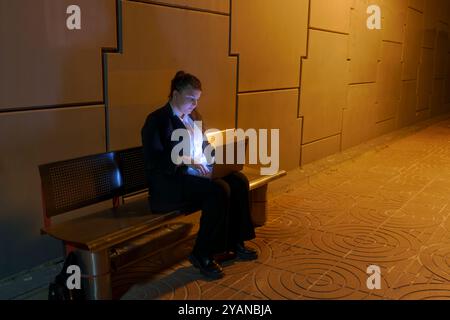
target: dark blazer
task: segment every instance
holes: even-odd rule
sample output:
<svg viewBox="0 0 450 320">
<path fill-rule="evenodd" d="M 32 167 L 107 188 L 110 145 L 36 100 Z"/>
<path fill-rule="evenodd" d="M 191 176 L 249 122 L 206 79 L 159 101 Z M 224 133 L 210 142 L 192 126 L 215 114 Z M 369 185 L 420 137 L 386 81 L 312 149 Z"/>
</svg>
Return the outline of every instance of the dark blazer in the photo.
<svg viewBox="0 0 450 320">
<path fill-rule="evenodd" d="M 163 107 L 149 114 L 141 131 L 141 135 L 144 153 L 145 171 L 149 187 L 149 194 L 151 198 L 152 208 L 156 204 L 163 204 L 165 208 L 170 203 L 182 201 L 182 181 L 178 176 L 186 174 L 187 166 L 183 165 L 176 165 L 172 162 L 171 157 L 172 149 L 181 141 L 171 141 L 171 137 L 174 130 L 183 128 L 186 129 L 183 123 L 173 112 L 169 102 Z M 190 116 L 194 121 L 201 121 L 201 116 L 195 109 Z M 208 144 L 205 140 L 203 146 L 203 151 Z"/>
</svg>

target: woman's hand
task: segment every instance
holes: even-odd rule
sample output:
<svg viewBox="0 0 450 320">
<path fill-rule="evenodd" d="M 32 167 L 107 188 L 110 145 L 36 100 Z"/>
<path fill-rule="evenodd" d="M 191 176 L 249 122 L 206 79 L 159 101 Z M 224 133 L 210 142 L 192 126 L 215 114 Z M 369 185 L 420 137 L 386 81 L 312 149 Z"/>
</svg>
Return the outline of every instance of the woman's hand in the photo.
<svg viewBox="0 0 450 320">
<path fill-rule="evenodd" d="M 205 176 L 209 174 L 210 172 L 209 168 L 205 165 L 201 164 L 189 164 L 188 166 L 199 171 L 201 175 Z"/>
</svg>

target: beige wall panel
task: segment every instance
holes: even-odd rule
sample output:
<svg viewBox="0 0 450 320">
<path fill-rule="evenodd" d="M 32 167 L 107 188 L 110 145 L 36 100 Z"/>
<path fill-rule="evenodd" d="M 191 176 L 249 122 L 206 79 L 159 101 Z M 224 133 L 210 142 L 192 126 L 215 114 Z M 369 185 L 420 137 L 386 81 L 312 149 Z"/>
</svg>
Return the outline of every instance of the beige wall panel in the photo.
<svg viewBox="0 0 450 320">
<path fill-rule="evenodd" d="M 450 103 L 450 82 L 448 78 L 444 81 L 444 103 Z"/>
<path fill-rule="evenodd" d="M 269 89 L 299 87 L 299 78 L 301 57 L 306 55 L 308 16 L 308 0 L 246 0 L 244 1 L 233 1 L 232 8 L 232 33 L 231 37 L 232 53 L 239 54 L 239 92 Z"/>
<path fill-rule="evenodd" d="M 360 84 L 358 85 L 350 85 L 348 91 L 348 106 L 344 111 L 343 118 L 342 141 L 342 149 L 344 150 L 359 144 L 372 138 L 374 133 L 374 123 L 376 92 L 376 84 Z"/>
<path fill-rule="evenodd" d="M 414 0 L 409 0 L 409 4 L 408 5 L 409 7 L 417 10 L 423 12 L 425 7 L 425 1 L 425 0 Z M 430 0 L 426 0 L 427 1 L 429 1 Z"/>
<path fill-rule="evenodd" d="M 375 124 L 375 136 L 380 136 L 388 133 L 395 130 L 396 128 L 396 119 L 394 118 L 384 121 Z"/>
<path fill-rule="evenodd" d="M 435 53 L 434 78 L 445 78 L 447 75 L 447 63 L 449 48 L 449 41 L 448 34 L 447 30 L 440 30 L 438 33 Z"/>
<path fill-rule="evenodd" d="M 198 76 L 202 82 L 203 93 L 198 107 L 208 126 L 221 129 L 235 126 L 236 70 L 236 58 L 228 56 L 228 43 L 229 19 L 225 16 L 148 4 L 125 2 L 123 6 L 123 24 L 124 54 L 111 54 L 108 59 L 109 73 L 111 148 L 118 149 L 141 144 L 140 132 L 147 114 L 166 103 L 171 81 L 176 71 L 182 69 Z"/>
<path fill-rule="evenodd" d="M 450 7 L 450 2 L 447 0 L 427 0 L 425 3 L 425 25 L 426 33 L 433 32 L 434 37 L 429 37 L 428 41 L 426 46 L 432 45 L 434 48 L 435 44 L 435 38 L 440 29 L 448 32 L 448 14 Z M 430 42 L 433 41 L 433 43 Z"/>
<path fill-rule="evenodd" d="M 401 66 L 402 45 L 400 44 L 389 42 L 382 42 L 381 57 L 378 70 L 376 86 L 377 87 L 375 111 L 374 116 L 374 121 L 378 123 L 381 122 L 386 122 L 386 120 L 394 118 L 398 111 L 398 107 L 400 98 L 401 86 Z M 381 124 L 376 127 L 386 128 L 386 124 Z M 380 130 L 383 132 L 384 128 Z"/>
<path fill-rule="evenodd" d="M 444 112 L 446 113 L 450 112 L 450 103 L 445 103 L 443 109 L 444 107 Z"/>
<path fill-rule="evenodd" d="M 0 52 L 0 109 L 17 109 L 36 106 L 58 105 L 62 104 L 98 102 L 103 100 L 102 67 L 102 47 L 116 47 L 116 19 L 115 0 L 1 0 L 0 5 L 0 40 L 2 44 Z M 66 12 L 68 5 L 78 5 L 81 9 L 81 30 L 69 31 L 66 26 L 66 20 L 69 16 Z"/>
<path fill-rule="evenodd" d="M 329 137 L 322 140 L 316 141 L 302 146 L 302 159 L 301 157 L 302 166 L 312 162 L 323 158 L 341 151 L 341 134 L 335 136 Z"/>
<path fill-rule="evenodd" d="M 375 118 L 374 118 L 376 122 L 381 122 L 394 118 L 398 112 L 399 100 L 389 99 L 387 99 L 382 101 L 378 101 L 375 106 Z"/>
<path fill-rule="evenodd" d="M 349 36 L 350 44 L 349 56 L 351 60 L 349 67 L 350 70 L 349 83 L 376 82 L 377 66 L 380 52 L 381 40 L 381 30 L 368 30 L 366 23 L 368 16 L 366 12 L 367 8 L 370 4 L 370 1 L 366 0 L 355 0 L 354 10 L 351 11 L 350 38 Z"/>
<path fill-rule="evenodd" d="M 383 18 L 382 23 L 382 39 L 391 41 L 400 42 L 404 42 L 404 26 L 406 22 L 406 18 L 408 5 L 408 0 L 382 0 L 380 3 Z"/>
<path fill-rule="evenodd" d="M 441 2 L 441 0 L 428 0 L 425 2 L 424 21 L 424 27 L 425 25 L 424 35 L 423 46 L 429 48 L 434 48 L 437 32 L 437 27 Z"/>
<path fill-rule="evenodd" d="M 441 18 L 440 16 L 440 20 L 441 20 L 448 24 L 450 23 L 450 2 L 446 0 L 442 0 L 443 4 L 444 2 Z"/>
<path fill-rule="evenodd" d="M 38 265 L 62 255 L 60 242 L 41 236 L 39 230 L 43 226 L 40 182 L 38 165 L 105 151 L 104 112 L 104 106 L 92 106 L 81 108 L 71 108 L 41 111 L 6 113 L 0 114 L 0 144 L 2 148 L 0 160 L 0 229 L 1 241 L 0 278 Z"/>
<path fill-rule="evenodd" d="M 383 42 L 382 45 L 381 62 L 380 60 L 377 76 L 376 88 L 377 92 L 376 101 L 378 102 L 376 116 L 376 121 L 386 120 L 391 117 L 396 110 L 394 110 L 398 104 L 400 97 L 402 83 L 401 80 L 401 64 L 402 46 L 403 45 L 389 42 Z"/>
<path fill-rule="evenodd" d="M 300 116 L 304 117 L 303 130 L 303 134 L 304 144 L 340 133 L 342 124 L 342 109 L 346 106 L 348 82 L 348 72 L 347 49 L 348 36 L 344 35 L 326 32 L 310 30 L 309 58 L 303 61 L 300 107 Z"/>
<path fill-rule="evenodd" d="M 229 14 L 229 0 L 194 0 L 196 1 L 188 0 L 138 0 L 142 2 L 155 3 L 165 5 L 172 5 L 184 7 L 189 8 L 205 10 L 223 13 Z"/>
<path fill-rule="evenodd" d="M 416 114 L 416 122 L 424 121 L 425 120 L 429 118 L 430 118 L 431 114 L 431 109 L 423 109 L 425 110 L 418 111 Z"/>
<path fill-rule="evenodd" d="M 450 52 L 447 56 L 447 75 L 444 82 L 444 100 L 446 103 L 450 102 Z"/>
<path fill-rule="evenodd" d="M 442 79 L 435 79 L 432 84 L 433 86 L 432 94 L 430 100 L 431 114 L 432 116 L 439 115 L 447 111 L 446 108 L 444 101 L 444 80 Z"/>
<path fill-rule="evenodd" d="M 247 129 L 251 128 L 258 129 L 280 129 L 280 168 L 287 170 L 297 168 L 300 162 L 301 130 L 301 119 L 297 119 L 298 90 L 285 90 L 279 91 L 245 94 L 239 95 L 239 101 L 238 128 Z"/>
<path fill-rule="evenodd" d="M 311 6 L 310 27 L 322 29 L 330 31 L 340 32 L 345 33 L 349 33 L 350 15 L 352 0 L 311 0 Z"/>
<path fill-rule="evenodd" d="M 439 17 L 438 15 L 439 20 L 443 22 L 448 24 L 450 21 L 450 2 L 447 0 L 440 0 L 440 4 Z"/>
<path fill-rule="evenodd" d="M 424 34 L 423 47 L 428 48 L 434 49 L 436 44 L 436 38 L 437 32 L 435 28 L 425 28 Z"/>
<path fill-rule="evenodd" d="M 402 80 L 412 80 L 417 78 L 417 72 L 418 66 L 420 59 L 420 52 L 423 36 L 424 29 L 423 24 L 423 14 L 409 8 L 407 14 L 407 22 L 406 27 L 404 48 L 403 55 L 403 65 Z"/>
<path fill-rule="evenodd" d="M 413 124 L 415 121 L 416 113 L 417 97 L 416 93 L 417 81 L 403 81 L 402 84 L 401 98 L 400 102 L 398 115 L 397 120 L 397 127 L 399 128 Z"/>
<path fill-rule="evenodd" d="M 417 93 L 418 97 L 417 104 L 417 112 L 429 108 L 429 102 L 430 96 L 432 92 L 433 78 L 433 73 L 434 51 L 431 49 L 422 48 L 421 62 L 419 66 L 418 83 Z"/>
</svg>

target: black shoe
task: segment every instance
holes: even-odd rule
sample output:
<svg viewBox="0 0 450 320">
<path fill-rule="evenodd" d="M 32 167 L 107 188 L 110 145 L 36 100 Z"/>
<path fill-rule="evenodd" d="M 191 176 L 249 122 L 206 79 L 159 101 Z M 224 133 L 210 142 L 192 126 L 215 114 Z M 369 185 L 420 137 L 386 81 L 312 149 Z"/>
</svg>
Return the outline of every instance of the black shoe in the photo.
<svg viewBox="0 0 450 320">
<path fill-rule="evenodd" d="M 222 265 L 232 261 L 236 259 L 237 258 L 237 254 L 233 251 L 229 251 L 231 250 L 218 254 L 215 255 L 214 258 L 218 263 Z"/>
<path fill-rule="evenodd" d="M 188 256 L 190 262 L 192 263 L 194 267 L 198 268 L 202 274 L 209 278 L 214 279 L 219 279 L 223 278 L 224 274 L 222 269 L 218 263 L 213 259 L 206 257 L 200 257 L 193 253 Z"/>
<path fill-rule="evenodd" d="M 246 246 L 242 243 L 239 243 L 235 245 L 235 252 L 238 258 L 242 260 L 256 260 L 258 257 L 257 251 L 253 249 L 245 247 Z"/>
</svg>

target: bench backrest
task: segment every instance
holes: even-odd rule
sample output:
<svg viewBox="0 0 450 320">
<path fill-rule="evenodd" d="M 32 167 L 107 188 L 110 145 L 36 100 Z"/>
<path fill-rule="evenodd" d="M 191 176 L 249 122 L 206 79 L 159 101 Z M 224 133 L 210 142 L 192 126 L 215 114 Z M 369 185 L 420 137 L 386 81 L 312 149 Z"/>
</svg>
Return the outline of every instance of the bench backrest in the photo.
<svg viewBox="0 0 450 320">
<path fill-rule="evenodd" d="M 121 195 L 123 196 L 132 193 L 138 192 L 147 189 L 147 183 L 145 175 L 145 169 L 143 147 L 137 147 L 116 151 L 115 153 L 115 157 L 117 161 L 121 175 L 122 179 Z"/>
<path fill-rule="evenodd" d="M 41 178 L 44 213 L 44 221 L 46 226 L 50 224 L 49 218 L 71 211 L 111 199 L 115 200 L 113 205 L 117 207 L 119 197 L 141 192 L 147 189 L 144 160 L 143 146 L 109 152 L 41 165 L 39 169 Z M 207 137 L 213 145 L 219 135 L 224 136 L 226 131 L 218 131 Z"/>
<path fill-rule="evenodd" d="M 41 165 L 39 167 L 41 182 L 45 225 L 50 224 L 47 219 L 70 211 L 129 194 L 145 190 L 147 186 L 145 177 L 143 151 L 141 147 L 127 149 L 93 155 Z"/>
</svg>

